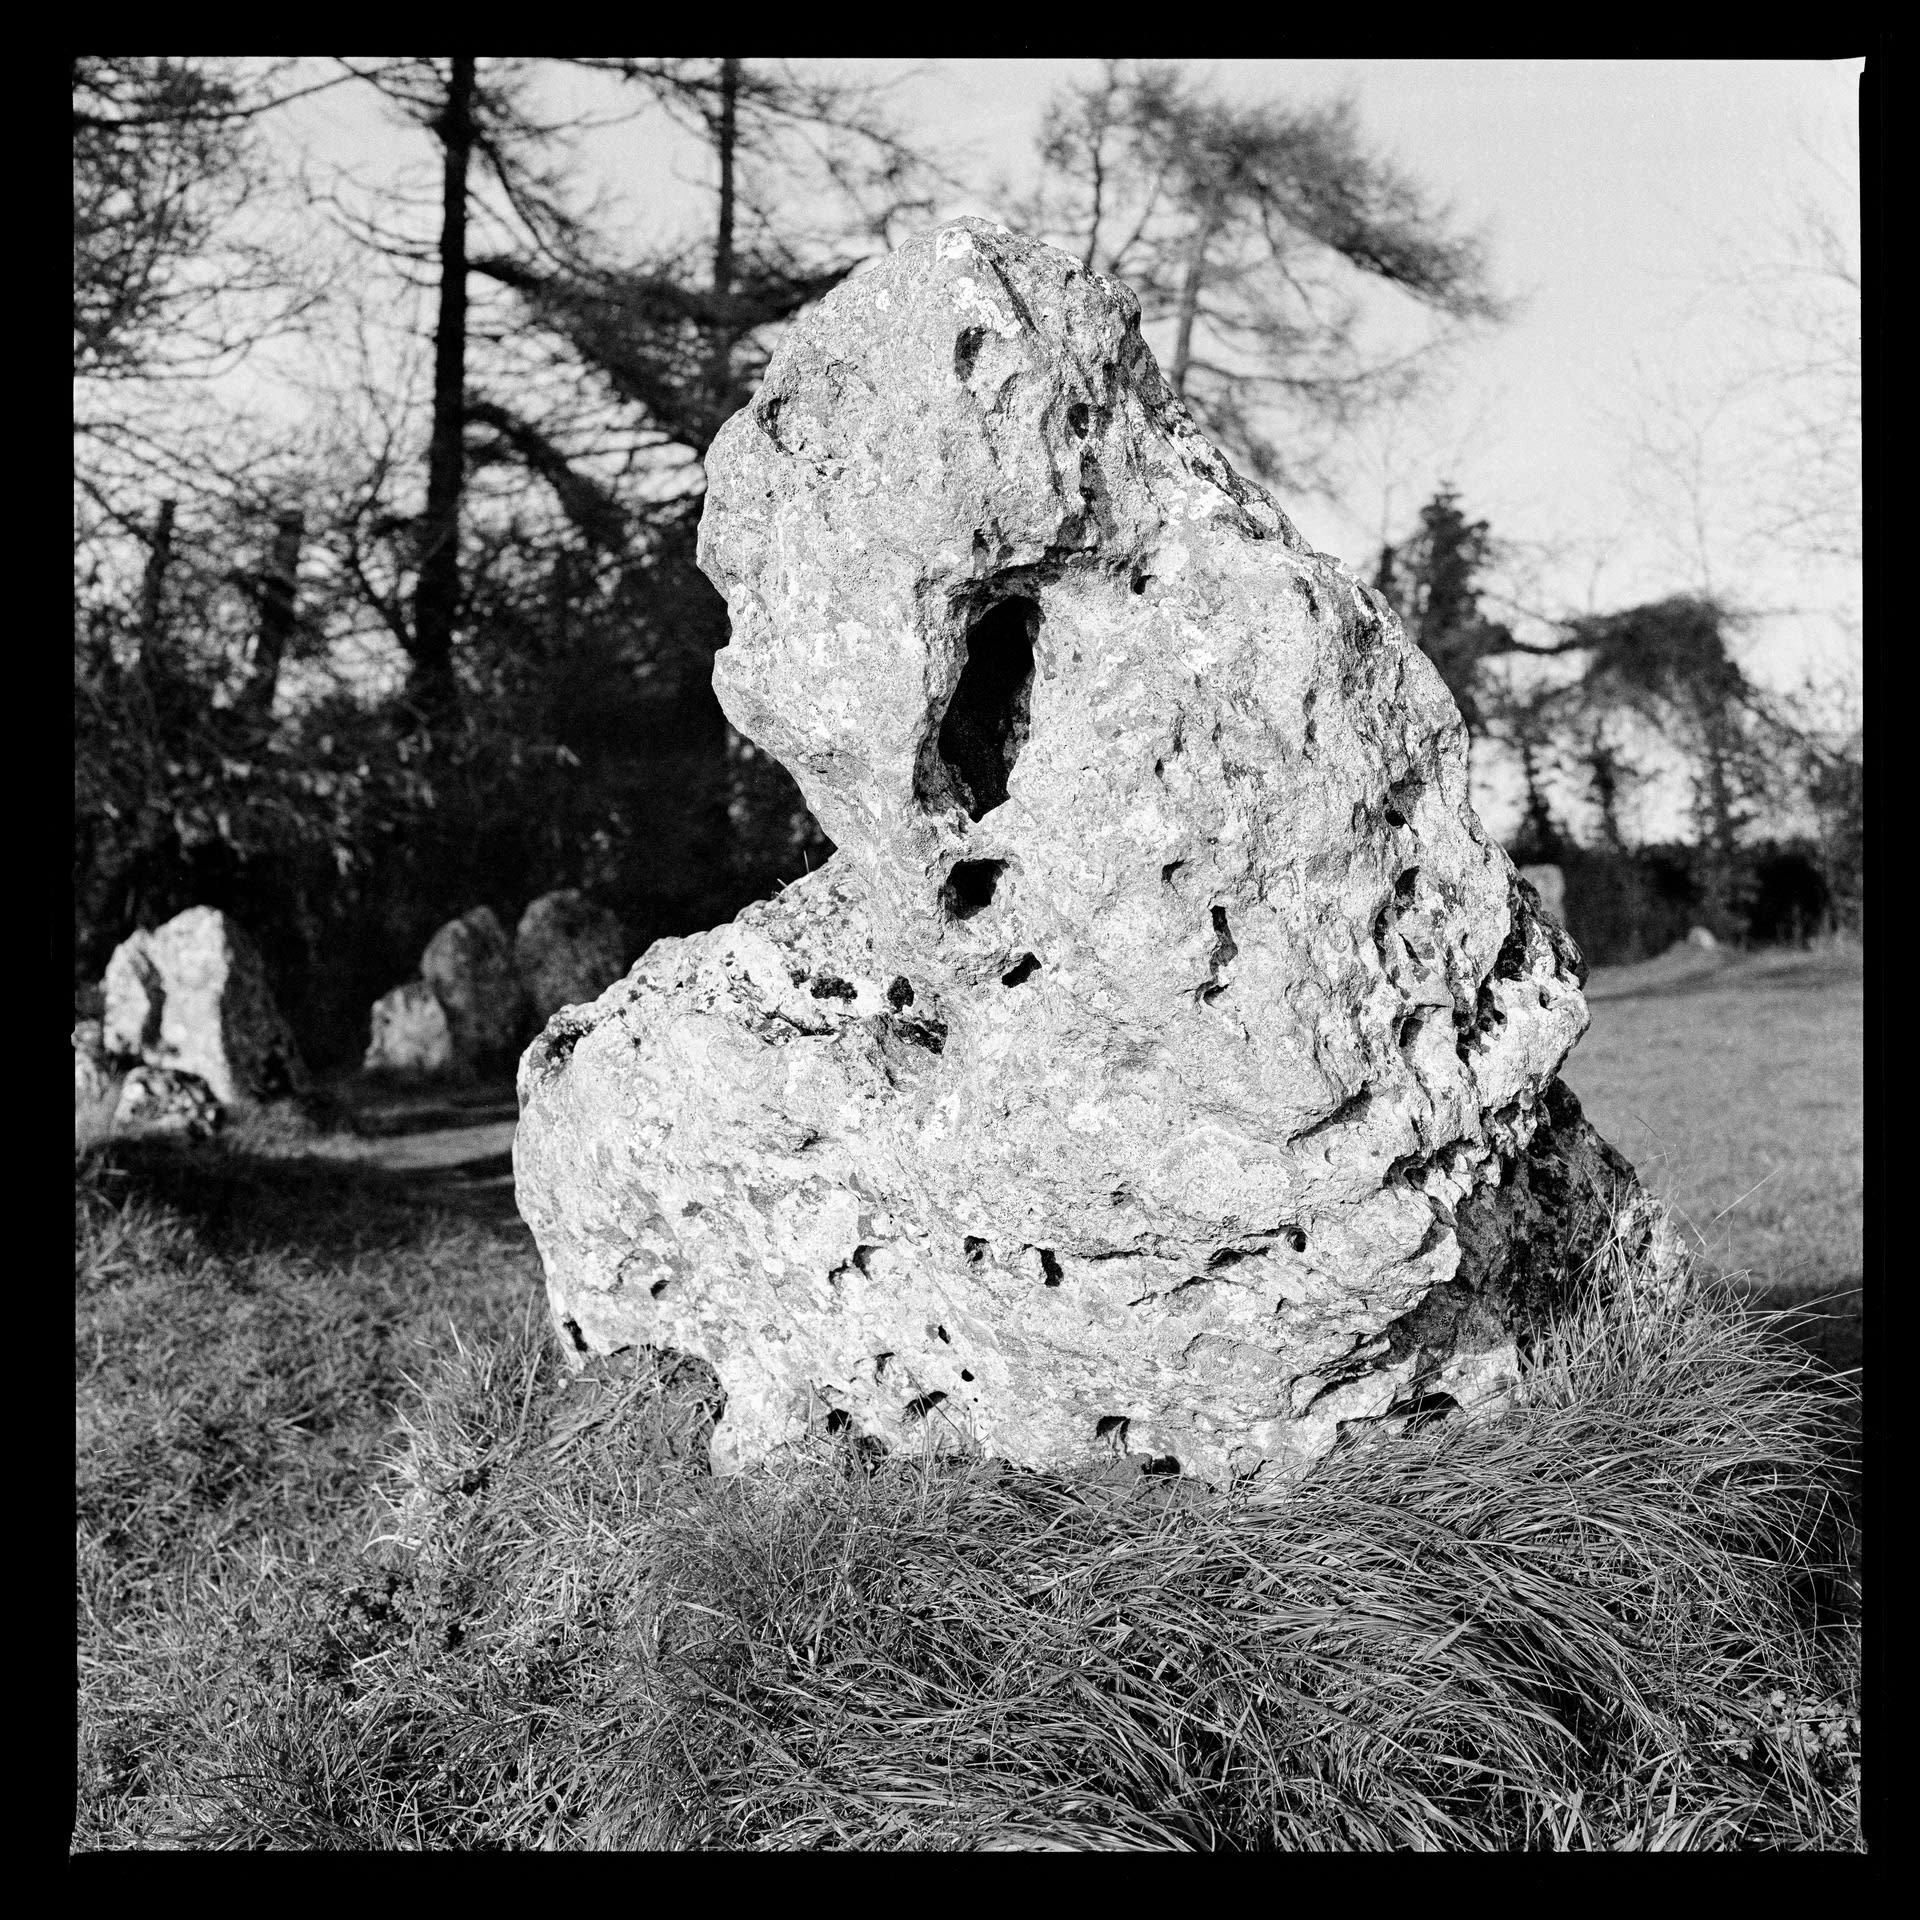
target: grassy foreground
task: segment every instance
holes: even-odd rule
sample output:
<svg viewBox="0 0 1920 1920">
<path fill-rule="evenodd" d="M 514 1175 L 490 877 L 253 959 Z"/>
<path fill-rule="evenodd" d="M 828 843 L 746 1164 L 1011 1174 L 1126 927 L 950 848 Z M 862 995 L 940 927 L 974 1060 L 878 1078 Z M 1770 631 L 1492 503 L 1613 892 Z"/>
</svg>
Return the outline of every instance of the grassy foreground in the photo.
<svg viewBox="0 0 1920 1920">
<path fill-rule="evenodd" d="M 1534 1361 L 1530 1405 L 1492 1428 L 1437 1428 L 1332 1458 L 1284 1502 L 1073 1482 L 956 1458 L 876 1460 L 837 1444 L 728 1483 L 703 1471 L 712 1376 L 667 1356 L 625 1356 L 571 1377 L 555 1355 L 524 1230 L 400 1205 L 359 1177 L 200 1152 L 88 1159 L 76 1201 L 81 1720 L 74 1848 L 1836 1848 L 1860 1846 L 1857 1639 L 1845 1390 L 1707 1279 L 1654 1291 L 1620 1254 Z"/>
</svg>

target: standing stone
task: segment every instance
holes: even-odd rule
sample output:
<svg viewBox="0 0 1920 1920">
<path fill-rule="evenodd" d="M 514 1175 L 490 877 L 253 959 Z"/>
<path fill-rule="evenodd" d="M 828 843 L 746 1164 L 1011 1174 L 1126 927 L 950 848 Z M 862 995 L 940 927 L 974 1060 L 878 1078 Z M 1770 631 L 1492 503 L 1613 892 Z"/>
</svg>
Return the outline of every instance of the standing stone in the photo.
<svg viewBox="0 0 1920 1920">
<path fill-rule="evenodd" d="M 113 952 L 105 977 L 104 1044 L 107 1052 L 138 1057 L 149 1066 L 174 1069 L 202 1080 L 222 1107 L 243 1107 L 305 1091 L 310 1081 L 291 1031 L 273 999 L 258 951 L 239 924 L 217 909 L 190 908 L 151 933 L 138 931 Z"/>
<path fill-rule="evenodd" d="M 1566 889 L 1564 871 L 1558 864 L 1524 865 L 1516 869 L 1519 877 L 1534 888 L 1541 907 L 1554 922 L 1562 926 L 1566 925 Z"/>
<path fill-rule="evenodd" d="M 414 1075 L 446 1073 L 456 1063 L 452 1035 L 445 1011 L 425 981 L 413 981 L 391 990 L 372 1005 L 370 1043 L 363 1061 L 364 1071 Z"/>
<path fill-rule="evenodd" d="M 515 964 L 535 1022 L 542 1026 L 560 1008 L 593 1000 L 624 973 L 631 953 L 618 918 L 575 889 L 548 892 L 531 903 L 519 922 L 515 942 Z"/>
<path fill-rule="evenodd" d="M 501 923 L 489 907 L 478 907 L 440 927 L 421 956 L 421 976 L 445 1013 L 457 1059 L 467 1065 L 488 1063 L 512 1052 L 521 1036 L 525 1000 Z"/>
<path fill-rule="evenodd" d="M 1200 436 L 1142 342 L 1134 297 L 1050 248 L 971 219 L 918 240 L 836 290 L 785 334 L 758 397 L 712 444 L 699 558 L 732 614 L 714 685 L 734 725 L 788 766 L 839 853 L 818 871 L 710 933 L 655 942 L 621 985 L 553 1020 L 521 1060 L 516 1192 L 544 1259 L 555 1322 L 578 1353 L 661 1346 L 703 1356 L 727 1392 L 713 1464 L 735 1470 L 819 1423 L 911 1447 L 942 1436 L 1036 1468 L 1142 1455 L 1219 1484 L 1262 1471 L 1279 1480 L 1359 1429 L 1455 1406 L 1490 1413 L 1514 1388 L 1517 1335 L 1578 1264 L 1632 1173 L 1591 1131 L 1555 1072 L 1587 1024 L 1581 961 L 1471 810 L 1465 729 L 1440 679 L 1379 596 L 1300 534 Z"/>
</svg>

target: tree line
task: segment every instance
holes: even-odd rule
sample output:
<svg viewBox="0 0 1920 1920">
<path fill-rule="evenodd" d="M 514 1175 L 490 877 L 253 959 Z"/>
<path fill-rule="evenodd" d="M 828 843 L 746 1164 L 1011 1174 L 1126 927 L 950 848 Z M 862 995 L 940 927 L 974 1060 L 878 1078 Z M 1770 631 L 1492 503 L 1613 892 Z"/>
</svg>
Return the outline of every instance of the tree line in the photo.
<svg viewBox="0 0 1920 1920">
<path fill-rule="evenodd" d="M 521 61 L 458 57 L 283 62 L 84 56 L 72 61 L 75 225 L 75 975 L 94 978 L 117 939 L 198 901 L 234 910 L 265 943 L 308 1044 L 322 1059 L 354 1045 L 369 999 L 407 973 L 434 924 L 482 900 L 508 912 L 551 886 L 581 885 L 623 914 L 636 945 L 717 922 L 831 852 L 786 775 L 728 728 L 709 687 L 726 609 L 692 561 L 707 444 L 754 390 L 783 326 L 963 189 L 865 87 L 740 58 Z M 1340 432 L 1368 409 L 1441 375 L 1448 344 L 1506 317 L 1483 243 L 1367 143 L 1352 105 L 1231 104 L 1170 68 L 1118 62 L 1054 99 L 1039 134 L 1037 186 L 1003 215 L 1132 286 L 1186 405 L 1241 464 L 1282 491 L 1330 487 Z M 1733 664 L 1734 615 L 1704 598 L 1564 622 L 1549 640 L 1523 641 L 1480 609 L 1491 535 L 1444 491 L 1376 572 L 1477 733 L 1518 746 L 1535 810 L 1546 758 L 1575 744 L 1596 795 L 1630 783 L 1621 716 L 1658 726 L 1700 769 L 1700 843 L 1736 851 L 1756 784 L 1798 754 L 1832 815 L 1859 756 L 1786 726 Z M 704 232 L 626 236 L 589 201 L 575 157 L 594 114 L 662 116 L 699 145 L 709 180 Z M 371 99 L 426 163 L 419 183 L 302 180 L 268 138 L 275 117 L 328 92 Z M 1575 660 L 1576 677 L 1521 698 L 1500 668 L 1528 651 Z M 296 418 L 258 405 L 236 367 L 296 379 L 308 403 Z"/>
</svg>

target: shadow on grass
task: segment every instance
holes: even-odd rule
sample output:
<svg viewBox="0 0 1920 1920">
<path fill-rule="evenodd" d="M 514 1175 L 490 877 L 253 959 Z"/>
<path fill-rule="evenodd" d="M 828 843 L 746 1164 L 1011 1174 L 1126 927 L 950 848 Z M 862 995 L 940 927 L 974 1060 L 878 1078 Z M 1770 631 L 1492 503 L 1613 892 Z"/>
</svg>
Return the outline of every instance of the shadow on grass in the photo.
<svg viewBox="0 0 1920 1920">
<path fill-rule="evenodd" d="M 113 1141 L 91 1155 L 94 1173 L 117 1200 L 145 1200 L 171 1210 L 187 1221 L 209 1250 L 233 1258 L 292 1250 L 320 1259 L 346 1259 L 360 1253 L 404 1250 L 418 1240 L 425 1214 L 447 1212 L 522 1232 L 514 1202 L 510 1154 L 498 1153 L 451 1168 L 401 1172 L 335 1159 L 246 1152 L 231 1146 L 130 1139 Z"/>
</svg>

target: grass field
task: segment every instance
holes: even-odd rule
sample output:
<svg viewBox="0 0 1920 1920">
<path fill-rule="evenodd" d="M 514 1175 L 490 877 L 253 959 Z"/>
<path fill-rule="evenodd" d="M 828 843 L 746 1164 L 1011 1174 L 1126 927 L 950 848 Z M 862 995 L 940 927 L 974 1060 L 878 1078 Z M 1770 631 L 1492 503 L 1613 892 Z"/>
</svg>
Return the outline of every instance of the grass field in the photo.
<svg viewBox="0 0 1920 1920">
<path fill-rule="evenodd" d="M 1593 1025 L 1563 1071 L 1596 1125 L 1629 1159 L 1692 1234 L 1708 1266 L 1746 1278 L 1765 1305 L 1814 1304 L 1825 1322 L 1828 1355 L 1841 1365 L 1858 1365 L 1864 1186 L 1863 987 L 1860 950 L 1841 948 L 1704 955 L 1687 948 L 1638 967 L 1595 970 L 1588 989 Z"/>
<path fill-rule="evenodd" d="M 1849 1410 L 1805 1356 L 1705 1284 L 1656 1310 L 1632 1292 L 1572 1315 L 1538 1369 L 1529 1406 L 1505 1422 L 1335 1457 L 1288 1506 L 1163 1501 L 955 1460 L 875 1462 L 840 1446 L 728 1483 L 703 1472 L 712 1376 L 634 1355 L 569 1374 L 548 1338 L 538 1261 L 490 1162 L 467 1184 L 442 1176 L 425 1133 L 417 1169 L 229 1149 L 91 1151 L 76 1169 L 76 1335 L 80 1734 L 74 1848 L 852 1847 L 894 1849 L 1855 1848 L 1861 1840 Z M 1595 1027 L 1569 1075 L 1596 1119 L 1689 1213 L 1710 1215 L 1773 1170 L 1716 1251 L 1803 1295 L 1858 1272 L 1859 1106 L 1844 1107 L 1858 1043 L 1858 962 L 1761 955 L 1690 986 L 1662 963 L 1595 979 Z"/>
</svg>

